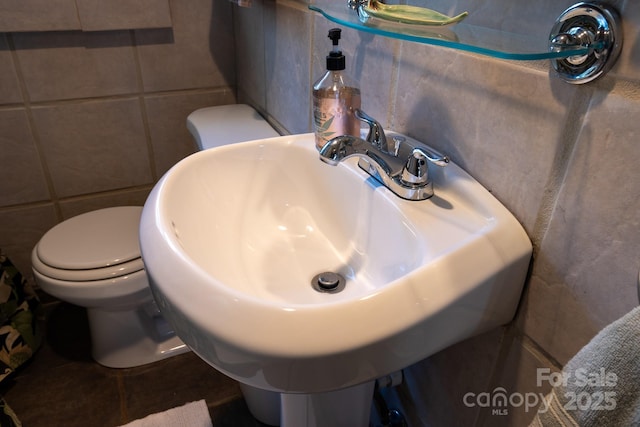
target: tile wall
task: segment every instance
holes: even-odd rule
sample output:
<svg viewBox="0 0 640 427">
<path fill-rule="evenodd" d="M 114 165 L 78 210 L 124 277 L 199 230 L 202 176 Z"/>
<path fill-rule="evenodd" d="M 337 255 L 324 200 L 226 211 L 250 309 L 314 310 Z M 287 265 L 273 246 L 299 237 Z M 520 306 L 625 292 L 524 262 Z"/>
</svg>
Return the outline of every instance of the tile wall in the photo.
<svg viewBox="0 0 640 427">
<path fill-rule="evenodd" d="M 500 414 L 464 402 L 465 393 L 489 393 L 501 386 L 509 393 L 547 393 L 549 383 L 537 384 L 537 368 L 559 369 L 603 327 L 638 305 L 637 285 L 640 257 L 640 152 L 637 143 L 640 133 L 640 4 L 631 0 L 612 2 L 623 15 L 624 47 L 616 67 L 603 79 L 585 86 L 571 86 L 554 77 L 548 62 L 509 62 L 441 48 L 382 38 L 344 28 L 342 45 L 351 75 L 360 81 L 363 97 L 363 108 L 390 128 L 416 137 L 447 153 L 505 204 L 521 222 L 536 248 L 532 270 L 516 320 L 502 328 L 463 342 L 407 369 L 405 382 L 399 391 L 411 426 L 525 426 L 535 413 L 525 405 L 509 407 Z M 322 73 L 329 44 L 326 31 L 336 25 L 308 11 L 305 3 L 291 0 L 254 0 L 254 8 L 235 11 L 239 98 L 265 109 L 271 119 L 292 133 L 311 131 L 310 86 Z M 546 39 L 556 17 L 574 2 L 568 0 L 535 2 L 486 0 L 473 2 L 434 0 L 428 6 L 449 13 L 470 10 L 472 23 Z"/>
<path fill-rule="evenodd" d="M 142 205 L 156 180 L 176 162 L 193 151 L 195 147 L 185 125 L 186 116 L 196 108 L 236 102 L 232 7 L 230 3 L 222 0 L 170 1 L 172 28 L 86 32 L 77 31 L 0 33 L 0 248 L 7 252 L 23 272 L 30 271 L 30 251 L 42 234 L 58 222 L 80 213 L 102 207 L 129 204 Z"/>
</svg>

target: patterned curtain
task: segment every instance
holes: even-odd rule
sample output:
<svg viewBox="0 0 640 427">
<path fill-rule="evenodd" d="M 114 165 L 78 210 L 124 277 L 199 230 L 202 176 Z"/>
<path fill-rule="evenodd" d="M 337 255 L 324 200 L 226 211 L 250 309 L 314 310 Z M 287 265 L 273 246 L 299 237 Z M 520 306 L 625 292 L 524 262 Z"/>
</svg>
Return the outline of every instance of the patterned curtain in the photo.
<svg viewBox="0 0 640 427">
<path fill-rule="evenodd" d="M 42 334 L 37 322 L 37 315 L 40 308 L 40 302 L 35 292 L 23 276 L 0 249 L 0 381 L 2 381 L 19 367 L 31 358 L 42 342 Z M 22 426 L 19 420 L 3 399 L 0 399 L 0 427 Z"/>
</svg>

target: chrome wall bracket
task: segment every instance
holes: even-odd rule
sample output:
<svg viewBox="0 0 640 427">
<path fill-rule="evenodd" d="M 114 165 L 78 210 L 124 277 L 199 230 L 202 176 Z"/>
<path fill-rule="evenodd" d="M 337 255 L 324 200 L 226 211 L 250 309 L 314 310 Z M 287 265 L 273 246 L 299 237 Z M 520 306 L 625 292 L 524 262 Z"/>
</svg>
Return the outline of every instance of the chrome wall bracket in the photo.
<svg viewBox="0 0 640 427">
<path fill-rule="evenodd" d="M 580 46 L 589 48 L 589 53 L 551 60 L 552 65 L 560 78 L 572 84 L 583 84 L 594 80 L 604 75 L 612 68 L 620 53 L 622 46 L 622 29 L 619 14 L 608 4 L 581 2 L 567 9 L 560 15 L 552 29 L 549 38 L 550 42 L 549 47 L 550 51 L 558 51 L 570 46 Z"/>
</svg>

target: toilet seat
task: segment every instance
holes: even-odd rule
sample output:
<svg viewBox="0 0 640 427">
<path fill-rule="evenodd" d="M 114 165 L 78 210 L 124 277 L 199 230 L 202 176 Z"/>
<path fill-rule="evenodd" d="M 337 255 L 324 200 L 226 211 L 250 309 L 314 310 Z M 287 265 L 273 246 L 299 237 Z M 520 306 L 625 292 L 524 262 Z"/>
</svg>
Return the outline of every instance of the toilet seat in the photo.
<svg viewBox="0 0 640 427">
<path fill-rule="evenodd" d="M 55 226 L 43 236 L 33 251 L 32 258 L 33 267 L 42 275 L 65 281 L 94 281 L 124 276 L 144 269 L 139 246 L 138 231 L 142 206 L 124 206 L 97 210 L 76 216 Z"/>
</svg>

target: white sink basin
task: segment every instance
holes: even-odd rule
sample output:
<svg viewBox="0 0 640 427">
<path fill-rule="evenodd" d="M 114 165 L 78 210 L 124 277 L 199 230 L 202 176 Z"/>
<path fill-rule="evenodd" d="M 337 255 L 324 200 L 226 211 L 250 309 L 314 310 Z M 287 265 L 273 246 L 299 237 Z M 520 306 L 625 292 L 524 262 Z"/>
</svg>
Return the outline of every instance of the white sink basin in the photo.
<svg viewBox="0 0 640 427">
<path fill-rule="evenodd" d="M 312 133 L 229 145 L 193 154 L 173 167 L 154 188 L 145 205 L 141 223 L 141 251 L 154 294 L 161 310 L 185 343 L 212 366 L 248 385 L 281 392 L 310 393 L 334 390 L 366 382 L 408 366 L 452 344 L 510 321 L 519 300 L 531 253 L 531 244 L 519 223 L 495 198 L 456 165 L 430 170 L 436 196 L 420 202 L 402 200 L 371 179 L 350 160 L 333 167 L 319 161 Z M 346 287 L 338 293 L 319 292 L 311 286 L 312 277 L 324 271 L 340 272 L 346 279 Z"/>
</svg>

